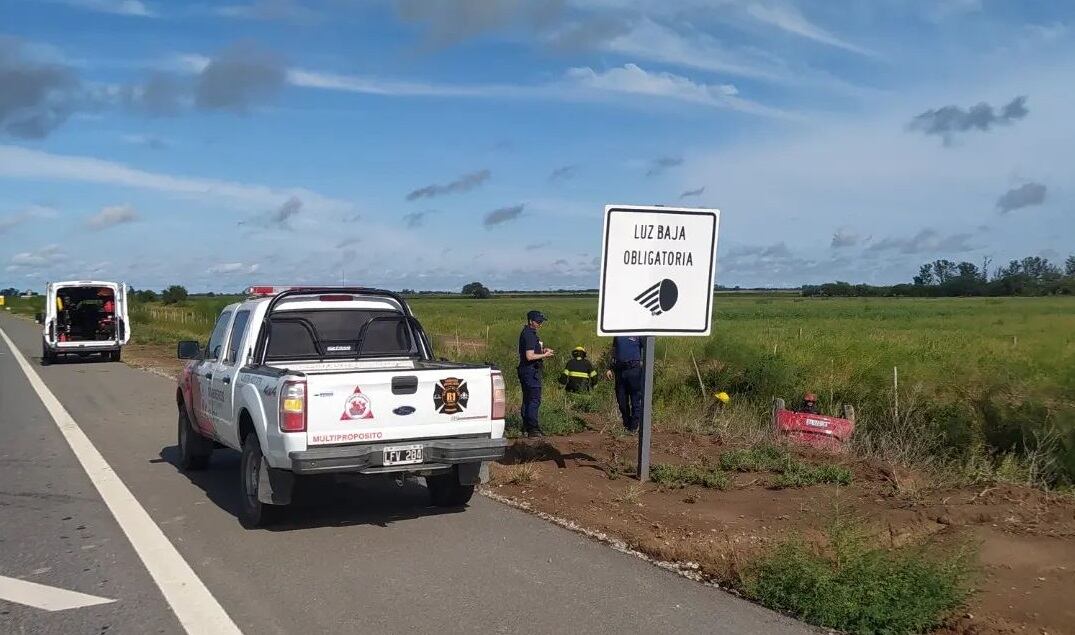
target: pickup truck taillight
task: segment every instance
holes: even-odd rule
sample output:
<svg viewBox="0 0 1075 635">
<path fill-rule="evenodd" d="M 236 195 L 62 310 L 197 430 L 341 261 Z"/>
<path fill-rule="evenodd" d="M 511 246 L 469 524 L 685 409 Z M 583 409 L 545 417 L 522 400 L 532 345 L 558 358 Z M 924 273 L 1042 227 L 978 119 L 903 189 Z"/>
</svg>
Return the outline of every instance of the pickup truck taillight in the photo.
<svg viewBox="0 0 1075 635">
<path fill-rule="evenodd" d="M 284 382 L 280 395 L 279 427 L 282 432 L 300 432 L 305 431 L 307 426 L 306 411 L 307 401 L 305 380 L 289 380 Z"/>
<path fill-rule="evenodd" d="M 491 413 L 490 418 L 496 420 L 505 418 L 506 401 L 505 384 L 502 374 L 498 371 L 494 371 L 491 375 L 491 392 L 492 396 Z"/>
</svg>

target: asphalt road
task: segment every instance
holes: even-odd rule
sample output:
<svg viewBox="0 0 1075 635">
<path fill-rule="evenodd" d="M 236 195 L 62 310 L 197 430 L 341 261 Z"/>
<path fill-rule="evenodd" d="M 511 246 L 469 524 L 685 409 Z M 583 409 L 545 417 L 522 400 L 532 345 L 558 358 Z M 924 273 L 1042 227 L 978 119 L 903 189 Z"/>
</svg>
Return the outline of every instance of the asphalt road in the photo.
<svg viewBox="0 0 1075 635">
<path fill-rule="evenodd" d="M 799 623 L 713 589 L 692 582 L 479 495 L 465 511 L 446 512 L 429 507 L 423 485 L 338 479 L 312 483 L 287 523 L 269 530 L 244 531 L 237 521 L 238 453 L 217 450 L 208 471 L 188 476 L 176 470 L 174 384 L 166 379 L 116 363 L 77 361 L 40 367 L 40 332 L 35 324 L 0 313 L 3 330 L 202 582 L 243 633 L 486 632 L 811 633 Z M 6 344 L 0 338 L 0 576 L 39 583 L 116 601 L 54 612 L 6 601 L 0 584 L 0 633 L 181 633 L 185 631 L 121 527 L 103 501 Z"/>
</svg>

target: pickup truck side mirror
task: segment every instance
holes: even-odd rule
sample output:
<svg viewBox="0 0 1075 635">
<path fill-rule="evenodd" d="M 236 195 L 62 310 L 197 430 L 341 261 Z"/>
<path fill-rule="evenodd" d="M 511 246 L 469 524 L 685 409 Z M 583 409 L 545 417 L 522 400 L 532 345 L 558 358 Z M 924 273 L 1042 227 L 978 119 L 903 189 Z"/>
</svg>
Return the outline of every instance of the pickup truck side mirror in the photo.
<svg viewBox="0 0 1075 635">
<path fill-rule="evenodd" d="M 40 312 L 39 312 L 35 314 L 35 322 L 41 325 L 44 321 L 44 314 Z"/>
<path fill-rule="evenodd" d="M 202 355 L 200 345 L 197 341 L 185 340 L 183 341 L 179 341 L 177 345 L 177 357 L 180 359 L 199 359 Z"/>
</svg>

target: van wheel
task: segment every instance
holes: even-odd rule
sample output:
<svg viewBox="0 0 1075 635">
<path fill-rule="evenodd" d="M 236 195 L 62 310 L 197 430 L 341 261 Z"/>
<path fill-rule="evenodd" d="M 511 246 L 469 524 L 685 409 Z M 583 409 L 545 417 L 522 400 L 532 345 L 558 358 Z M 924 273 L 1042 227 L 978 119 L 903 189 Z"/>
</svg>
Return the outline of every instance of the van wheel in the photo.
<svg viewBox="0 0 1075 635">
<path fill-rule="evenodd" d="M 426 477 L 427 487 L 432 505 L 439 507 L 460 507 L 466 505 L 472 497 L 475 489 L 475 485 L 460 485 L 458 471 L 453 468 L 449 473 Z"/>
<path fill-rule="evenodd" d="M 42 349 L 41 364 L 44 366 L 50 365 L 54 360 L 53 355 L 45 343 L 43 341 L 42 345 Z"/>
<path fill-rule="evenodd" d="M 249 432 L 243 440 L 240 473 L 240 505 L 238 513 L 239 521 L 244 528 L 251 529 L 268 526 L 277 520 L 282 510 L 278 506 L 262 503 L 258 498 L 258 489 L 261 466 L 264 460 L 256 432 Z"/>
<path fill-rule="evenodd" d="M 178 418 L 178 432 L 179 468 L 184 471 L 199 471 L 207 468 L 213 448 L 212 442 L 194 431 L 184 409 L 179 411 Z"/>
<path fill-rule="evenodd" d="M 117 350 L 109 353 L 109 360 L 113 362 L 121 362 L 121 350 Z"/>
</svg>

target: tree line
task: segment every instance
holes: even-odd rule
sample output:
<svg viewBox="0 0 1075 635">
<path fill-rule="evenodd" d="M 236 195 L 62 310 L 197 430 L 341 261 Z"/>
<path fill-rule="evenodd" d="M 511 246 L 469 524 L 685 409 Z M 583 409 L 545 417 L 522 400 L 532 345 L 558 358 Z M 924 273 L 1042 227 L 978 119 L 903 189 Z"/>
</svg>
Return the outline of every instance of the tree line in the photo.
<svg viewBox="0 0 1075 635">
<path fill-rule="evenodd" d="M 1007 265 L 990 269 L 991 260 L 987 259 L 979 266 L 968 261 L 958 262 L 942 259 L 923 264 L 911 282 L 887 286 L 855 284 L 839 281 L 817 285 L 803 285 L 802 296 L 832 296 L 836 297 L 869 296 L 955 297 L 960 296 L 1034 296 L 1075 294 L 1075 254 L 1067 258 L 1062 266 L 1051 262 L 1047 258 L 1032 256 L 1010 261 Z"/>
</svg>

